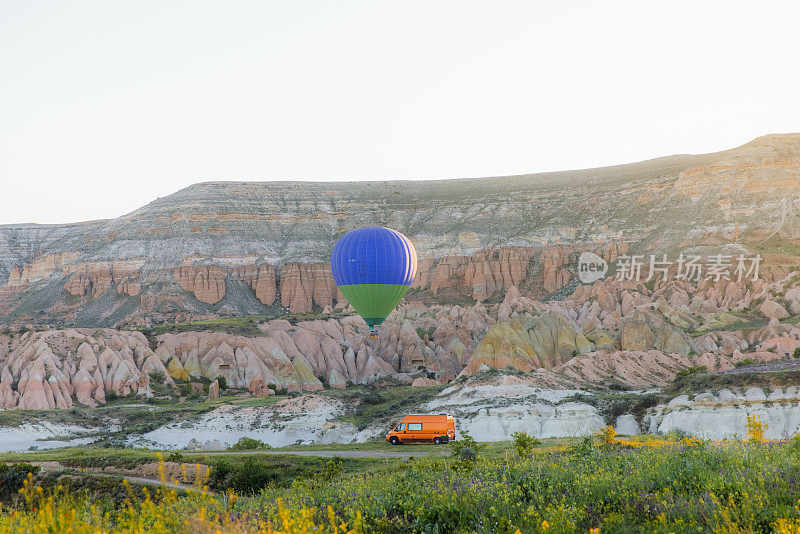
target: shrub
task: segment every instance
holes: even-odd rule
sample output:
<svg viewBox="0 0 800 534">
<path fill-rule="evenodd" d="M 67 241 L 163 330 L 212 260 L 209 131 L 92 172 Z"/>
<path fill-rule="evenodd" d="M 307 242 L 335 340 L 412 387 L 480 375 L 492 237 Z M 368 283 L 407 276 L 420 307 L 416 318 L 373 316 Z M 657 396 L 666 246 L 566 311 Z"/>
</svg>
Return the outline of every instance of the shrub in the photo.
<svg viewBox="0 0 800 534">
<path fill-rule="evenodd" d="M 275 480 L 276 476 L 268 466 L 258 462 L 253 458 L 249 457 L 241 461 L 232 462 L 226 458 L 217 461 L 210 471 L 210 483 L 212 487 L 221 488 L 231 488 L 239 492 L 253 493 L 265 487 Z"/>
<path fill-rule="evenodd" d="M 106 402 L 112 402 L 118 399 L 119 398 L 118 394 L 115 391 L 111 390 L 104 394 L 106 395 L 105 396 Z"/>
<path fill-rule="evenodd" d="M 612 445 L 615 441 L 616 432 L 612 425 L 608 425 L 601 429 L 599 436 L 602 444 L 607 445 Z"/>
<path fill-rule="evenodd" d="M 460 459 L 464 463 L 470 463 L 474 462 L 477 458 L 477 454 L 475 450 L 470 447 L 465 446 L 461 448 L 458 454 Z"/>
<path fill-rule="evenodd" d="M 179 452 L 175 451 L 166 456 L 166 460 L 170 462 L 174 462 L 178 463 L 183 462 L 184 458 L 183 456 L 184 455 Z"/>
<path fill-rule="evenodd" d="M 486 448 L 486 444 L 479 443 L 464 430 L 460 435 L 459 439 L 450 442 L 451 456 L 458 457 L 463 460 L 464 458 L 461 453 L 463 449 L 470 449 L 470 453 L 464 453 L 468 456 L 474 455 L 476 458 L 478 453 Z"/>
<path fill-rule="evenodd" d="M 753 414 L 747 416 L 747 421 L 746 426 L 748 433 L 748 441 L 755 443 L 760 443 L 764 442 L 764 431 L 768 428 L 767 424 L 762 422 L 760 418 L 757 415 Z"/>
<path fill-rule="evenodd" d="M 749 358 L 736 362 L 735 367 L 738 368 L 753 365 L 759 363 Z"/>
<path fill-rule="evenodd" d="M 166 380 L 166 375 L 164 371 L 158 370 L 154 370 L 149 373 L 149 377 L 152 382 L 158 385 L 163 385 Z"/>
<path fill-rule="evenodd" d="M 277 395 L 284 396 L 288 394 L 288 388 L 284 387 L 279 388 L 276 384 L 270 383 L 271 384 L 267 384 L 267 388 L 272 389 L 275 393 Z"/>
<path fill-rule="evenodd" d="M 385 402 L 385 400 L 378 392 L 374 390 L 370 390 L 362 399 L 362 403 L 373 405 L 377 405 L 381 404 Z"/>
<path fill-rule="evenodd" d="M 433 334 L 435 330 L 435 328 L 424 329 L 420 328 L 416 328 L 416 332 L 419 337 L 424 340 L 426 335 L 430 340 L 433 336 Z"/>
<path fill-rule="evenodd" d="M 800 358 L 800 347 L 798 347 L 794 349 L 793 353 L 793 357 L 796 358 Z"/>
<path fill-rule="evenodd" d="M 265 450 L 271 448 L 269 445 L 260 440 L 252 438 L 247 437 L 243 437 L 233 445 L 227 448 L 230 450 L 237 451 L 246 450 Z"/>
<path fill-rule="evenodd" d="M 10 465 L 8 464 L 0 464 L 0 500 L 7 502 L 16 495 L 22 487 L 29 473 L 36 474 L 40 471 L 40 467 L 24 463 Z"/>
<path fill-rule="evenodd" d="M 341 473 L 342 463 L 341 459 L 337 458 L 334 458 L 327 461 L 319 460 L 317 466 L 317 470 L 314 477 L 326 481 L 331 481 L 337 479 Z"/>
<path fill-rule="evenodd" d="M 527 434 L 526 432 L 521 431 L 512 433 L 512 435 L 515 449 L 519 457 L 525 457 L 531 455 L 534 448 L 540 444 L 540 440 Z"/>
<path fill-rule="evenodd" d="M 223 376 L 218 376 L 217 379 L 220 391 L 227 389 L 227 381 L 225 377 Z"/>
<path fill-rule="evenodd" d="M 707 366 L 696 366 L 694 367 L 690 367 L 682 370 L 676 373 L 676 378 L 681 378 L 689 376 L 694 374 L 705 373 L 709 372 Z"/>
</svg>

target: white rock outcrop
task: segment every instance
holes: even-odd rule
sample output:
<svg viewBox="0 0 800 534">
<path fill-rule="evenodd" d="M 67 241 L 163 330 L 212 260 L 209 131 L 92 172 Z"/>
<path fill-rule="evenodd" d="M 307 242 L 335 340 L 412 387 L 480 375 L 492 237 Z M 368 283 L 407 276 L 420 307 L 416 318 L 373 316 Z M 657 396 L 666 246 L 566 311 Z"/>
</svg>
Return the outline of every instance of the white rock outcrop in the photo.
<svg viewBox="0 0 800 534">
<path fill-rule="evenodd" d="M 644 417 L 649 433 L 667 433 L 674 430 L 685 432 L 701 438 L 717 440 L 728 439 L 744 439 L 747 435 L 747 417 L 755 414 L 767 427 L 764 434 L 766 439 L 780 439 L 791 436 L 800 431 L 800 388 L 793 386 L 785 389 L 776 389 L 767 394 L 759 388 L 750 388 L 742 394 L 736 394 L 726 389 L 721 390 L 715 394 L 708 392 L 697 395 L 692 399 L 685 395 L 672 399 L 668 404 L 656 406 Z"/>
</svg>

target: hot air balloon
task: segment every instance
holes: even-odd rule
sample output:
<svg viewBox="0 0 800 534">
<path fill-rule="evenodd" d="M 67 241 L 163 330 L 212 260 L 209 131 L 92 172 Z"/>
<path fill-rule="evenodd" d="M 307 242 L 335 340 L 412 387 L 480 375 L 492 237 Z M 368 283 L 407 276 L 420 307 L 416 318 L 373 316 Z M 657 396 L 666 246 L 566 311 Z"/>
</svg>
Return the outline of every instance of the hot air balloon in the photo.
<svg viewBox="0 0 800 534">
<path fill-rule="evenodd" d="M 344 296 L 370 327 L 371 337 L 375 337 L 379 326 L 386 318 L 406 293 L 414 279 L 417 267 L 417 257 L 414 247 L 408 238 L 399 232 L 383 227 L 365 227 L 351 231 L 340 238 L 334 246 L 331 258 L 331 268 L 335 282 Z"/>
</svg>

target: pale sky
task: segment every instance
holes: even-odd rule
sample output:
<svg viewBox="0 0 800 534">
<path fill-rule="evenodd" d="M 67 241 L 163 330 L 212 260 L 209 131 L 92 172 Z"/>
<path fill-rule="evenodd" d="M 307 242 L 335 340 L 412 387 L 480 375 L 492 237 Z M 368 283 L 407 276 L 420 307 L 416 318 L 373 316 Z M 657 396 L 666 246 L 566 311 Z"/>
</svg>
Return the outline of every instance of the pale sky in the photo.
<svg viewBox="0 0 800 534">
<path fill-rule="evenodd" d="M 602 166 L 679 153 L 701 153 L 734 147 L 766 133 L 800 132 L 800 9 L 797 2 L 493 1 L 201 1 L 70 1 L 0 0 L 0 224 L 28 222 L 57 223 L 116 217 L 188 185 L 206 180 L 320 180 L 429 179 L 501 175 Z"/>
</svg>

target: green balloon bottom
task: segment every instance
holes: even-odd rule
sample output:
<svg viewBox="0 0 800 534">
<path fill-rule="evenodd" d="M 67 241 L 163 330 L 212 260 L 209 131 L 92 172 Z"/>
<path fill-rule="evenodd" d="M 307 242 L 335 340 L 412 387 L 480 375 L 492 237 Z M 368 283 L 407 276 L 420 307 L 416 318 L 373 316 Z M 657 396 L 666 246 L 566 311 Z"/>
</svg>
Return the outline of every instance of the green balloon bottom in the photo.
<svg viewBox="0 0 800 534">
<path fill-rule="evenodd" d="M 341 292 L 352 306 L 362 317 L 371 329 L 383 322 L 393 310 L 409 289 L 409 285 L 385 284 L 355 284 L 338 286 Z"/>
</svg>

